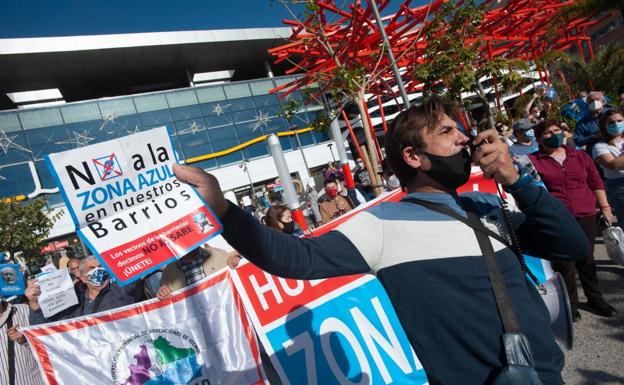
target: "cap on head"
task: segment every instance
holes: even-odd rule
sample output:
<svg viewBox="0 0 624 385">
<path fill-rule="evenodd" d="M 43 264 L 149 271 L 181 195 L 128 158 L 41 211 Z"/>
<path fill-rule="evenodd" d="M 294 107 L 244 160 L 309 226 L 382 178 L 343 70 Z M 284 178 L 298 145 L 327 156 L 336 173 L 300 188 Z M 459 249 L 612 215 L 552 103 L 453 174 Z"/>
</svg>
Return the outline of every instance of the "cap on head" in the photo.
<svg viewBox="0 0 624 385">
<path fill-rule="evenodd" d="M 520 119 L 520 120 L 513 124 L 513 131 L 526 131 L 533 128 L 535 125 L 534 123 L 527 119 Z"/>
</svg>

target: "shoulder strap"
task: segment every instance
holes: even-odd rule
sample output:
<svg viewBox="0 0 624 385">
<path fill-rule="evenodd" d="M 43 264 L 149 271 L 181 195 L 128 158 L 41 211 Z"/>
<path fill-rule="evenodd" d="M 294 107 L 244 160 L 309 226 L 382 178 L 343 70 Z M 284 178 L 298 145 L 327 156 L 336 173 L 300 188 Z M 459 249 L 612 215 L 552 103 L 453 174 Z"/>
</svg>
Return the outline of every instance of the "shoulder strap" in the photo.
<svg viewBox="0 0 624 385">
<path fill-rule="evenodd" d="M 7 337 L 8 347 L 8 367 L 9 385 L 15 385 L 15 347 L 13 341 Z M 6 322 L 7 330 L 13 327 L 13 316 L 16 310 L 16 309 L 13 305 L 10 311 Z"/>
<path fill-rule="evenodd" d="M 468 219 L 462 216 L 450 208 L 426 201 L 414 198 L 408 198 L 403 200 L 412 202 L 423 206 L 434 211 L 450 216 L 464 223 L 473 229 L 484 258 L 489 279 L 491 283 L 498 310 L 503 326 L 505 333 L 516 332 L 520 332 L 519 323 L 508 294 L 506 285 L 503 280 L 502 274 L 489 236 L 510 247 L 506 241 L 499 235 L 488 229 L 484 226 L 476 213 L 472 210 L 467 211 Z"/>
<path fill-rule="evenodd" d="M 503 279 L 499 264 L 492 246 L 491 240 L 484 232 L 479 230 L 478 227 L 473 227 L 474 232 L 484 257 L 487 271 L 492 287 L 497 306 L 503 325 L 505 333 L 520 332 L 520 328 L 519 323 L 508 294 L 506 285 Z M 477 222 L 483 227 L 476 213 L 469 211 L 468 215 L 473 223 Z"/>
</svg>

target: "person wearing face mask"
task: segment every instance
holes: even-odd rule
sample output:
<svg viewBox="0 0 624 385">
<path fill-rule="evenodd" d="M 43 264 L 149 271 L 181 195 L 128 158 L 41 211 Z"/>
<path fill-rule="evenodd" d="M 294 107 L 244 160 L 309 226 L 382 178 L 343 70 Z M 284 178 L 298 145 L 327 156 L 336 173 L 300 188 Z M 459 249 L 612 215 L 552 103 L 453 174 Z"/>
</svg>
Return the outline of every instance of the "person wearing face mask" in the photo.
<svg viewBox="0 0 624 385">
<path fill-rule="evenodd" d="M 521 119 L 513 125 L 513 132 L 516 139 L 514 143 L 509 147 L 509 151 L 512 156 L 517 157 L 527 155 L 537 150 L 537 142 L 535 141 L 534 124 L 527 119 Z"/>
<path fill-rule="evenodd" d="M 264 222 L 267 226 L 279 231 L 296 236 L 300 236 L 304 234 L 293 219 L 290 209 L 285 205 L 272 205 L 267 211 Z"/>
<path fill-rule="evenodd" d="M 590 245 L 589 253 L 585 257 L 574 262 L 565 262 L 557 261 L 553 262 L 553 269 L 561 273 L 565 281 L 571 304 L 574 322 L 580 320 L 581 316 L 578 310 L 578 296 L 576 288 L 576 282 L 575 271 L 578 272 L 585 294 L 588 300 L 588 307 L 596 314 L 607 317 L 612 317 L 616 310 L 604 301 L 602 294 L 598 287 L 595 262 L 593 253 L 596 230 L 596 202 L 609 224 L 614 219 L 604 190 L 604 185 L 592 159 L 584 152 L 564 145 L 564 134 L 559 122 L 554 120 L 545 120 L 536 127 L 536 135 L 540 147 L 539 151 L 529 156 L 548 191 L 564 205 L 575 218 L 583 230 Z"/>
<path fill-rule="evenodd" d="M 349 197 L 340 195 L 337 182 L 331 179 L 325 181 L 325 191 L 327 199 L 319 204 L 322 218 L 322 223 L 324 224 L 344 214 L 354 208 L 355 206 Z"/>
<path fill-rule="evenodd" d="M 596 143 L 593 149 L 592 154 L 594 159 L 602 168 L 604 172 L 604 180 L 608 201 L 612 205 L 613 211 L 618 219 L 618 223 L 620 227 L 624 227 L 624 114 L 622 110 L 609 110 L 604 113 L 600 120 L 599 127 L 600 132 L 603 139 Z"/>
<path fill-rule="evenodd" d="M 586 98 L 586 102 L 589 108 L 589 112 L 577 122 L 574 131 L 574 141 L 577 146 L 585 149 L 588 154 L 591 154 L 594 144 L 600 139 L 599 126 L 599 117 L 605 110 L 611 108 L 606 103 L 602 92 L 594 91 L 588 94 Z"/>
<path fill-rule="evenodd" d="M 356 183 L 356 187 L 359 187 L 364 192 L 366 199 L 374 199 L 374 194 L 370 177 L 362 159 L 357 157 L 356 161 L 356 165 L 354 177 Z"/>
<path fill-rule="evenodd" d="M 503 185 L 506 191 L 513 196 L 521 212 L 512 213 L 520 245 L 524 252 L 552 260 L 572 260 L 586 256 L 589 246 L 578 224 L 563 205 L 542 188 L 534 185 L 530 176 L 519 174 L 514 167 L 506 145 L 500 141 L 495 129 L 480 132 L 472 143 L 480 146 L 472 155 L 469 150 L 469 138 L 458 129 L 455 106 L 430 96 L 397 115 L 388 129 L 385 141 L 386 159 L 408 195 L 399 202 L 384 202 L 357 213 L 331 231 L 312 238 L 292 237 L 266 228 L 226 199 L 216 178 L 201 169 L 182 165 L 174 165 L 174 172 L 180 181 L 193 184 L 224 225 L 223 237 L 246 258 L 270 274 L 297 279 L 316 279 L 352 274 L 375 274 L 385 289 L 406 334 L 426 373 L 430 384 L 461 385 L 490 384 L 503 364 L 504 348 L 501 342 L 502 326 L 481 252 L 474 230 L 455 218 L 415 203 L 409 199 L 420 199 L 465 216 L 467 208 L 503 234 L 507 231 L 498 196 L 474 191 L 458 196 L 456 190 L 469 180 L 473 161 L 481 168 L 485 177 Z M 550 330 L 550 318 L 535 288 L 528 282 L 516 257 L 505 245 L 496 243 L 495 253 L 523 332 L 530 342 L 536 370 L 544 385 L 563 385 L 561 374 L 564 358 Z"/>
<path fill-rule="evenodd" d="M 55 321 L 68 319 L 113 309 L 134 303 L 133 295 L 137 285 L 137 281 L 121 287 L 116 283 L 112 283 L 109 274 L 101 265 L 99 261 L 95 256 L 91 255 L 80 260 L 79 267 L 80 280 L 84 283 L 84 289 L 74 285 L 79 303 L 48 318 L 44 317 L 39 307 L 38 298 L 41 292 L 40 288 L 36 283 L 36 279 L 27 283 L 26 295 L 31 309 L 30 316 L 30 324 L 35 325 Z"/>
</svg>

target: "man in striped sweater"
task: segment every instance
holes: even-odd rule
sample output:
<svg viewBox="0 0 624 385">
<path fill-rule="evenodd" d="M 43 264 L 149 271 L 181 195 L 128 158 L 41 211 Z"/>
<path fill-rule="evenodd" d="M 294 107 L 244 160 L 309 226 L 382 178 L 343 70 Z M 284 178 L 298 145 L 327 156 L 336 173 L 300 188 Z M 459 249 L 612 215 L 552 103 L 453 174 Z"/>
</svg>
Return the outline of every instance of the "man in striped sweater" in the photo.
<svg viewBox="0 0 624 385">
<path fill-rule="evenodd" d="M 360 273 L 374 273 L 384 286 L 405 331 L 427 374 L 429 384 L 466 385 L 490 383 L 505 363 L 501 337 L 503 331 L 484 260 L 473 229 L 457 220 L 408 201 L 383 203 L 357 214 L 334 230 L 316 238 L 302 239 L 286 236 L 260 225 L 251 217 L 225 199 L 215 177 L 196 168 L 174 165 L 175 176 L 195 187 L 223 223 L 225 239 L 244 256 L 269 273 L 288 278 L 313 279 Z M 524 252 L 552 260 L 571 260 L 581 258 L 588 251 L 588 244 L 579 226 L 563 206 L 543 189 L 532 185 L 530 176 L 520 175 L 514 168 L 506 146 L 500 140 L 495 130 L 480 132 L 474 140 L 474 144 L 484 143 L 471 155 L 468 151 L 469 140 L 458 128 L 453 116 L 455 108 L 432 98 L 399 114 L 392 123 L 385 140 L 387 161 L 410 197 L 445 206 L 466 217 L 455 190 L 469 180 L 471 161 L 480 166 L 486 178 L 493 178 L 512 194 L 519 208 L 512 221 Z M 537 371 L 544 385 L 561 385 L 564 358 L 551 333 L 548 313 L 536 290 L 526 279 L 513 252 L 492 238 L 492 244 L 522 330 L 530 342 Z M 471 192 L 468 197 L 486 226 L 504 236 L 509 234 L 497 196 Z"/>
</svg>

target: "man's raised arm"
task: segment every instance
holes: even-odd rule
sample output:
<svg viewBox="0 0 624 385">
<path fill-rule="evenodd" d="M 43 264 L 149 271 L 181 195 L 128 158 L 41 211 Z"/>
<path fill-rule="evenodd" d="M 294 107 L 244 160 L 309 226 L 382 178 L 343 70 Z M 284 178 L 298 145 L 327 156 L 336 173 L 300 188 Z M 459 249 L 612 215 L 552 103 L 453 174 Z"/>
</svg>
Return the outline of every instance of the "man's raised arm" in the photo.
<svg viewBox="0 0 624 385">
<path fill-rule="evenodd" d="M 368 272 L 370 268 L 354 245 L 342 234 L 335 231 L 310 239 L 303 239 L 268 228 L 260 223 L 254 218 L 226 200 L 216 178 L 198 168 L 174 164 L 173 171 L 179 180 L 194 187 L 221 221 L 224 228 L 223 237 L 242 255 L 267 272 L 283 277 L 301 279 L 312 279 Z"/>
</svg>

